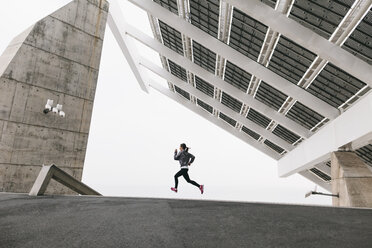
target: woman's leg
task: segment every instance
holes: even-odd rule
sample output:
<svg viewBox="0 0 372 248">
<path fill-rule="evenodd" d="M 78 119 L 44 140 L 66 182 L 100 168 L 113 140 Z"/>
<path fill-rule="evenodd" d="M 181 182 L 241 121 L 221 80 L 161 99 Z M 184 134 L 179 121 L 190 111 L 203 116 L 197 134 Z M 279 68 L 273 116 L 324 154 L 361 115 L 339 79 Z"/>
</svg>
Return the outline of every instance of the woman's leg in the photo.
<svg viewBox="0 0 372 248">
<path fill-rule="evenodd" d="M 200 185 L 194 181 L 190 179 L 188 174 L 188 170 L 184 170 L 183 175 L 183 176 L 187 182 L 199 188 L 200 188 Z"/>
<path fill-rule="evenodd" d="M 174 175 L 175 183 L 175 187 L 177 190 L 178 184 L 178 177 L 182 176 L 183 173 L 181 169 L 179 172 L 178 172 Z"/>
</svg>

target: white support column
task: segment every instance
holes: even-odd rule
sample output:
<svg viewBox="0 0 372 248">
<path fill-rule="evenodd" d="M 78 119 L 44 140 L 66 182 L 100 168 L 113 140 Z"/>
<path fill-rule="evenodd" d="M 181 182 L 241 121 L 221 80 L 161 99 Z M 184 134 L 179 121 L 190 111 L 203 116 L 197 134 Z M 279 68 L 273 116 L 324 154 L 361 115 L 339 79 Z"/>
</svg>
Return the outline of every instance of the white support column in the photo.
<svg viewBox="0 0 372 248">
<path fill-rule="evenodd" d="M 186 99 L 154 82 L 150 82 L 150 87 L 153 88 L 159 92 L 175 101 L 202 117 L 219 127 L 252 146 L 266 155 L 276 160 L 278 160 L 281 156 L 277 153 L 265 145 L 257 142 L 256 140 L 234 128 L 222 120 L 214 116 L 200 107 L 192 103 Z"/>
<path fill-rule="evenodd" d="M 265 129 L 241 115 L 235 112 L 226 106 L 221 103 L 216 99 L 210 97 L 175 76 L 144 58 L 140 60 L 140 64 L 166 80 L 171 82 L 178 87 L 188 92 L 209 105 L 218 110 L 222 112 L 229 117 L 241 123 L 250 129 L 257 133 L 286 150 L 291 151 L 294 147 L 287 142 Z"/>
<path fill-rule="evenodd" d="M 364 137 L 368 137 L 372 131 L 372 93 L 367 93 L 369 94 L 351 107 L 345 112 L 337 118 L 328 124 L 308 139 L 304 141 L 284 157 L 278 161 L 279 176 L 284 177 L 313 167 L 319 163 L 330 159 L 330 154 L 341 147 L 360 139 L 361 141 Z"/>
<path fill-rule="evenodd" d="M 268 26 L 300 45 L 319 55 L 321 58 L 326 60 L 345 71 L 356 78 L 357 78 L 366 83 L 372 87 L 372 66 L 335 44 L 322 37 L 311 30 L 303 26 L 299 23 L 283 14 L 274 10 L 270 7 L 258 0 L 252 0 L 248 1 L 244 0 L 226 0 L 226 1 L 253 18 Z M 372 0 L 366 0 L 370 8 L 372 5 Z"/>
<path fill-rule="evenodd" d="M 339 115 L 339 111 L 335 108 L 318 98 L 303 89 L 302 89 L 263 66 L 252 60 L 225 44 L 209 35 L 181 18 L 155 3 L 147 0 L 129 0 L 129 1 L 160 19 L 174 28 L 181 31 L 204 46 L 218 53 L 222 56 L 251 74 L 255 75 L 277 89 L 301 101 L 305 105 L 330 119 L 333 119 Z"/>
<path fill-rule="evenodd" d="M 218 88 L 224 91 L 230 95 L 268 117 L 274 120 L 278 123 L 284 126 L 295 133 L 305 138 L 310 137 L 310 131 L 288 118 L 284 115 L 278 112 L 249 95 L 248 95 L 229 84 L 220 78 L 216 76 L 192 62 L 186 58 L 176 53 L 172 50 L 166 47 L 162 44 L 133 27 L 128 25 L 127 32 L 132 37 L 158 52 L 181 66 L 187 70 L 197 75 L 205 81 L 210 82 Z"/>
<path fill-rule="evenodd" d="M 122 13 L 119 5 L 116 0 L 110 0 L 110 8 L 107 21 L 110 28 L 130 67 L 136 78 L 142 90 L 148 93 L 147 85 L 144 82 L 144 72 L 141 72 L 139 68 L 137 67 L 138 63 L 138 55 L 134 52 L 136 51 L 135 47 L 128 38 L 125 34 L 125 29 L 126 23 Z"/>
</svg>

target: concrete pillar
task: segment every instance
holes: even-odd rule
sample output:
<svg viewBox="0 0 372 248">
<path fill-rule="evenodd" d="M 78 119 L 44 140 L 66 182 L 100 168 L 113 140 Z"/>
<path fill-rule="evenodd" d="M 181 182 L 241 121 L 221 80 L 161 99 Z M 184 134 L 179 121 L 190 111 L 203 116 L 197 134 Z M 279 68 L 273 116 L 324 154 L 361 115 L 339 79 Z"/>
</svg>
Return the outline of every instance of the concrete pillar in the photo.
<svg viewBox="0 0 372 248">
<path fill-rule="evenodd" d="M 333 198 L 333 206 L 352 207 L 367 207 L 372 208 L 372 172 L 362 160 L 353 152 L 339 151 L 341 152 L 333 152 L 331 158 L 332 191 L 333 194 L 339 194 L 339 198 Z"/>
<path fill-rule="evenodd" d="M 106 0 L 75 0 L 53 13 L 39 21 L 14 39 L 0 58 L 0 191 L 13 192 L 29 192 L 43 164 L 55 164 L 79 180 L 82 175 L 98 74 L 102 47 L 109 5 Z M 57 103 L 63 105 L 63 110 L 66 114 L 65 118 L 49 113 L 42 113 L 48 99 L 54 99 L 54 107 Z M 70 193 L 70 191 L 53 181 L 48 188 L 47 193 Z"/>
</svg>

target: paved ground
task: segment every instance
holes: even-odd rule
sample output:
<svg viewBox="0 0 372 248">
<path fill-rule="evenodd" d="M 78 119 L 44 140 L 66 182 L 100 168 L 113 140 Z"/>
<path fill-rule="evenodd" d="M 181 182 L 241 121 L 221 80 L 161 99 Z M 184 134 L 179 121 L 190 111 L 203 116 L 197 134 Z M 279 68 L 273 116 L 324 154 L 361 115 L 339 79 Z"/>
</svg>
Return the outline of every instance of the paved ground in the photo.
<svg viewBox="0 0 372 248">
<path fill-rule="evenodd" d="M 0 193 L 0 247 L 91 247 L 169 247 L 173 248 L 182 247 L 294 247 L 298 248 L 311 247 L 372 247 L 372 210 L 305 206 L 246 203 L 180 200 L 71 196 L 54 196 L 32 197 L 25 195 Z"/>
</svg>

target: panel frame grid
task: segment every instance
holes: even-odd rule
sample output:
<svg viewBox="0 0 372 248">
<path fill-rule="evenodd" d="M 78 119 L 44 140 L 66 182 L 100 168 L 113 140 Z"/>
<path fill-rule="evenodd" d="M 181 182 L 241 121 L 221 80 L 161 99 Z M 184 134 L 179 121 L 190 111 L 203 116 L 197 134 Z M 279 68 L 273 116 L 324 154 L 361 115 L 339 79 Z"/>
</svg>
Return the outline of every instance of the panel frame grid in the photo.
<svg viewBox="0 0 372 248">
<path fill-rule="evenodd" d="M 233 48 L 244 55 L 256 61 L 257 61 L 259 55 L 265 38 L 268 27 L 260 22 L 250 17 L 238 9 L 234 8 L 232 21 L 230 35 L 229 46 Z"/>
<path fill-rule="evenodd" d="M 330 3 L 330 1 L 305 0 L 296 0 L 293 5 L 290 13 L 288 17 L 298 22 L 302 25 L 310 29 L 316 33 L 327 39 L 331 37 L 332 34 L 336 29 L 352 5 L 354 1 L 350 0 L 342 1 L 344 0 L 335 0 Z M 328 3 L 328 6 L 323 6 Z"/>
<path fill-rule="evenodd" d="M 217 38 L 218 34 L 219 16 L 219 0 L 189 0 L 190 6 L 190 19 L 192 24 L 210 35 Z"/>
<path fill-rule="evenodd" d="M 367 85 L 339 68 L 335 66 L 330 63 L 328 63 L 314 80 L 310 86 L 306 90 L 332 106 L 337 108 L 347 102 L 350 98 L 354 97 L 354 95 Z"/>
<path fill-rule="evenodd" d="M 279 124 L 274 128 L 275 129 L 271 132 L 275 135 L 286 141 L 290 144 L 294 144 L 295 143 L 302 137 L 289 130 L 283 126 Z"/>
<path fill-rule="evenodd" d="M 281 35 L 273 53 L 269 64 L 268 69 L 269 69 L 283 77 L 292 83 L 297 84 L 301 79 L 316 57 L 317 55 L 313 53 L 307 49 L 299 45 L 282 35 Z"/>
<path fill-rule="evenodd" d="M 206 103 L 199 99 L 196 100 L 198 106 L 199 106 L 208 112 L 212 114 L 213 114 L 213 112 L 214 108 L 210 105 Z"/>
<path fill-rule="evenodd" d="M 174 51 L 183 56 L 184 54 L 182 42 L 182 36 L 180 32 L 160 20 L 159 21 L 159 25 L 163 44 Z"/>
<path fill-rule="evenodd" d="M 286 114 L 287 117 L 301 125 L 309 130 L 313 128 L 318 124 L 324 119 L 324 116 L 323 116 L 315 111 L 307 107 L 298 101 L 296 101 L 296 102 L 290 109 Z"/>
<path fill-rule="evenodd" d="M 195 41 L 192 42 L 193 50 L 193 62 L 198 65 L 210 72 L 214 74 L 215 74 L 216 62 L 217 58 L 216 57 L 216 53 L 207 48 Z"/>
<path fill-rule="evenodd" d="M 251 107 L 248 111 L 246 118 L 252 121 L 260 126 L 266 129 L 272 120 L 269 118 L 260 113 L 252 108 Z"/>
<path fill-rule="evenodd" d="M 156 3 L 157 3 L 163 7 L 167 9 L 173 13 L 177 15 L 178 15 L 178 9 L 177 0 L 152 0 Z"/>
<path fill-rule="evenodd" d="M 353 54 L 366 62 L 372 66 L 372 32 L 369 30 L 372 30 L 372 7 L 367 14 L 362 20 L 356 28 L 345 42 L 342 47 Z"/>
<path fill-rule="evenodd" d="M 171 74 L 172 74 L 185 82 L 187 82 L 187 74 L 186 69 L 177 64 L 169 59 L 168 58 L 168 63 Z"/>
<path fill-rule="evenodd" d="M 261 81 L 259 86 L 255 94 L 255 99 L 278 111 L 281 107 L 288 97 L 287 95 L 276 89 L 263 81 Z"/>
<path fill-rule="evenodd" d="M 196 89 L 197 89 L 202 92 L 208 96 L 213 98 L 214 94 L 214 86 L 211 84 L 207 82 L 199 77 L 195 75 L 194 74 L 195 81 L 195 85 Z"/>
<path fill-rule="evenodd" d="M 221 112 L 219 112 L 219 118 L 223 120 L 229 124 L 233 127 L 235 127 L 237 123 L 237 121 Z"/>
<path fill-rule="evenodd" d="M 331 180 L 331 176 L 330 176 L 322 171 L 314 167 L 308 170 L 310 171 L 310 172 L 315 175 L 321 179 L 326 182 L 330 182 Z"/>
<path fill-rule="evenodd" d="M 235 112 L 240 113 L 241 109 L 243 105 L 244 104 L 240 101 L 231 96 L 225 92 L 222 92 L 221 103 L 229 108 Z"/>
<path fill-rule="evenodd" d="M 229 61 L 226 61 L 224 77 L 224 80 L 228 83 L 240 90 L 244 92 L 247 92 L 252 75 Z"/>
<path fill-rule="evenodd" d="M 279 154 L 283 154 L 281 153 L 285 152 L 285 149 L 279 146 L 267 139 L 263 142 L 263 143 L 270 148 Z"/>
<path fill-rule="evenodd" d="M 261 135 L 255 132 L 243 125 L 241 131 L 245 133 L 251 137 L 256 140 L 260 140 L 258 139 L 262 136 Z"/>
<path fill-rule="evenodd" d="M 189 94 L 187 91 L 186 91 L 182 89 L 175 85 L 174 84 L 175 90 L 179 95 L 180 95 L 188 100 L 192 99 L 191 98 L 190 92 Z"/>
</svg>

